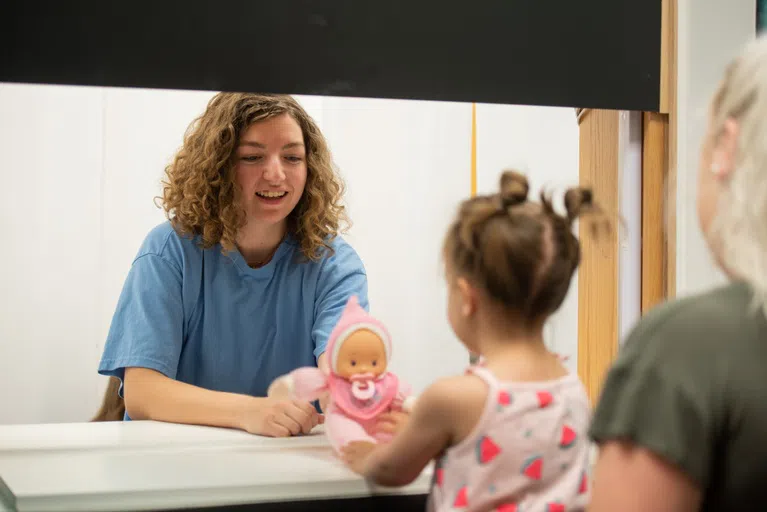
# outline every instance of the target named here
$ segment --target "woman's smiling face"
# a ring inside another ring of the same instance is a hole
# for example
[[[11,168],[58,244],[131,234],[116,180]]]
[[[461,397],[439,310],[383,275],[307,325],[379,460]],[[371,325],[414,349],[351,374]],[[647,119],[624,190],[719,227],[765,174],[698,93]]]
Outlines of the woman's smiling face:
[[[285,113],[253,124],[242,133],[236,152],[235,176],[242,193],[241,204],[247,215],[248,223],[256,223],[270,225],[283,223],[299,202],[303,193],[307,178],[307,160],[303,134],[299,125],[289,114]]]

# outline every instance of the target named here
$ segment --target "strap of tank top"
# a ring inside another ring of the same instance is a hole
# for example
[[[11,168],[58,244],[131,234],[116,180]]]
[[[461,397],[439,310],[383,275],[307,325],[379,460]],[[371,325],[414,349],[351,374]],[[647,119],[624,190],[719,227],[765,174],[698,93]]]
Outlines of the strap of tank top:
[[[482,379],[489,387],[491,393],[494,393],[499,387],[498,381],[491,371],[487,369],[484,365],[479,364],[468,367],[467,372],[475,375]]]

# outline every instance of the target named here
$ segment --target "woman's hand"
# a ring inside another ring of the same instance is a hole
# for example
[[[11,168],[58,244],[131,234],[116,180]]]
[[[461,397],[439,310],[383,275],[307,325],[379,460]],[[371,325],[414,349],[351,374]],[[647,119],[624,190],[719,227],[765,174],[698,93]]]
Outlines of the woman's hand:
[[[240,428],[252,434],[274,437],[286,437],[309,433],[316,426],[324,422],[324,416],[318,413],[312,403],[272,398],[256,398],[257,402],[243,411]]]
[[[402,410],[393,410],[382,414],[377,418],[376,427],[376,432],[383,433],[394,435],[401,431],[409,419],[410,415],[409,413]]]
[[[377,444],[367,441],[357,441],[349,443],[341,449],[343,461],[353,472],[365,477],[365,466],[369,458],[374,452],[376,448]]]

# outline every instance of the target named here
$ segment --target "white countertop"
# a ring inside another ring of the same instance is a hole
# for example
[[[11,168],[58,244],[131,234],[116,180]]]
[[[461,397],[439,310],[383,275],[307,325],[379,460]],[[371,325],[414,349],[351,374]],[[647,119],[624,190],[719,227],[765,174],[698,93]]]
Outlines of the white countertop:
[[[143,421],[98,423],[21,425],[0,426],[0,496],[12,494],[18,511],[109,510],[140,510],[308,499],[361,497],[373,494],[422,494],[428,492],[431,467],[411,485],[400,489],[373,489],[362,479],[348,470],[333,454],[321,430],[307,436],[284,439],[265,438],[233,430]]]

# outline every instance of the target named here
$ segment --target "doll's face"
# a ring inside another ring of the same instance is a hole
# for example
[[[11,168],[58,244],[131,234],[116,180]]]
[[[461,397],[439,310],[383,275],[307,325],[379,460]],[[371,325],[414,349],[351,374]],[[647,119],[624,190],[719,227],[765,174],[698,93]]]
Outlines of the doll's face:
[[[351,334],[343,343],[339,351],[336,366],[336,374],[346,379],[350,379],[353,375],[358,374],[370,373],[377,377],[386,371],[387,366],[385,345],[378,335],[368,329],[360,329]]]

